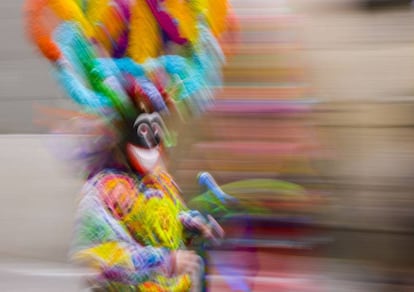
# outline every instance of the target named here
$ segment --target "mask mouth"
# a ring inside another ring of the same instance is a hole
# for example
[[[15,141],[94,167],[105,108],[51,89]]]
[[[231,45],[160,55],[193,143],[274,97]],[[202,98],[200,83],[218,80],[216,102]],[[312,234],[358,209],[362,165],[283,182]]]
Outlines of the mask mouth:
[[[127,156],[132,166],[136,170],[141,174],[146,174],[151,172],[155,170],[156,168],[163,167],[163,162],[161,153],[161,149],[159,147],[149,148],[144,148],[128,143],[126,147]]]

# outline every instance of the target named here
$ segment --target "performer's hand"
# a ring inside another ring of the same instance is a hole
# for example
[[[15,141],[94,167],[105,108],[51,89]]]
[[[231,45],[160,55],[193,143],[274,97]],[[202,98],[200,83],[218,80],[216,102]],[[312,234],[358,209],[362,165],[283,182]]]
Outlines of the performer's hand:
[[[219,243],[219,239],[223,238],[224,234],[224,230],[222,228],[212,216],[208,215],[207,218],[208,221],[202,219],[202,218],[198,217],[194,219],[194,222],[196,226],[196,228],[200,231],[204,238],[211,240],[214,244],[218,244]]]
[[[194,271],[200,271],[202,268],[202,260],[194,251],[182,250],[177,250],[174,255],[175,259],[175,266],[174,273],[175,275],[179,275],[193,272]]]
[[[204,269],[204,265],[202,260],[194,251],[179,250],[174,253],[175,262],[175,266],[174,273],[176,275],[188,274],[190,276],[192,285],[191,290],[195,292],[200,291],[200,283]]]

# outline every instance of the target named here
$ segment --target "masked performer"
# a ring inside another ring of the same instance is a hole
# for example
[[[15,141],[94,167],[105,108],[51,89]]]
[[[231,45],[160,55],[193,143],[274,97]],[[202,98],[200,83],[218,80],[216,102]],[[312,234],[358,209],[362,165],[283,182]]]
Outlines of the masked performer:
[[[98,275],[94,281],[101,287],[115,291],[199,291],[201,286],[200,276],[203,272],[203,264],[199,257],[185,246],[195,233],[212,240],[222,236],[222,231],[213,218],[202,216],[198,211],[188,210],[181,198],[179,188],[166,170],[164,161],[165,149],[174,143],[173,136],[167,129],[161,117],[176,114],[180,116],[202,112],[211,102],[211,87],[220,85],[221,67],[224,59],[218,39],[232,22],[227,1],[217,0],[28,0],[26,7],[27,30],[30,38],[53,65],[55,76],[67,95],[81,106],[83,113],[96,123],[80,125],[92,138],[76,149],[76,157],[87,163],[87,181],[83,189],[76,221],[74,246],[72,256],[97,270]]]

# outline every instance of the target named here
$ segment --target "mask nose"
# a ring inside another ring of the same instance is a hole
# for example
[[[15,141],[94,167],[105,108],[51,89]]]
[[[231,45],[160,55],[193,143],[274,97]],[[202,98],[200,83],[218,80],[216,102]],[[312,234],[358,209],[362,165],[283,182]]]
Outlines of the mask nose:
[[[148,148],[152,148],[158,145],[157,139],[156,136],[150,126],[146,123],[143,123],[138,126],[137,133],[143,140],[143,141]]]

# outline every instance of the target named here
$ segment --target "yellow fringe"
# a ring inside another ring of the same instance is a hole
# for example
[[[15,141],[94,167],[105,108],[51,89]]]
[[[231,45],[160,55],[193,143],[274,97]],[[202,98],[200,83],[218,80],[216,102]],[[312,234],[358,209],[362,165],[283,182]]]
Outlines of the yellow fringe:
[[[173,203],[169,198],[165,196],[161,198],[157,197],[146,199],[142,193],[139,198],[135,203],[130,213],[123,219],[125,225],[134,237],[147,244],[158,247],[162,246],[173,250],[178,249],[182,242],[182,236],[183,228],[181,223],[178,218],[180,210],[178,206]]]
[[[84,262],[89,262],[94,268],[98,269],[102,267],[102,261],[105,266],[117,266],[117,265],[133,269],[134,265],[128,252],[120,243],[116,242],[107,242],[91,248],[84,250],[80,252],[75,255],[75,259]]]

